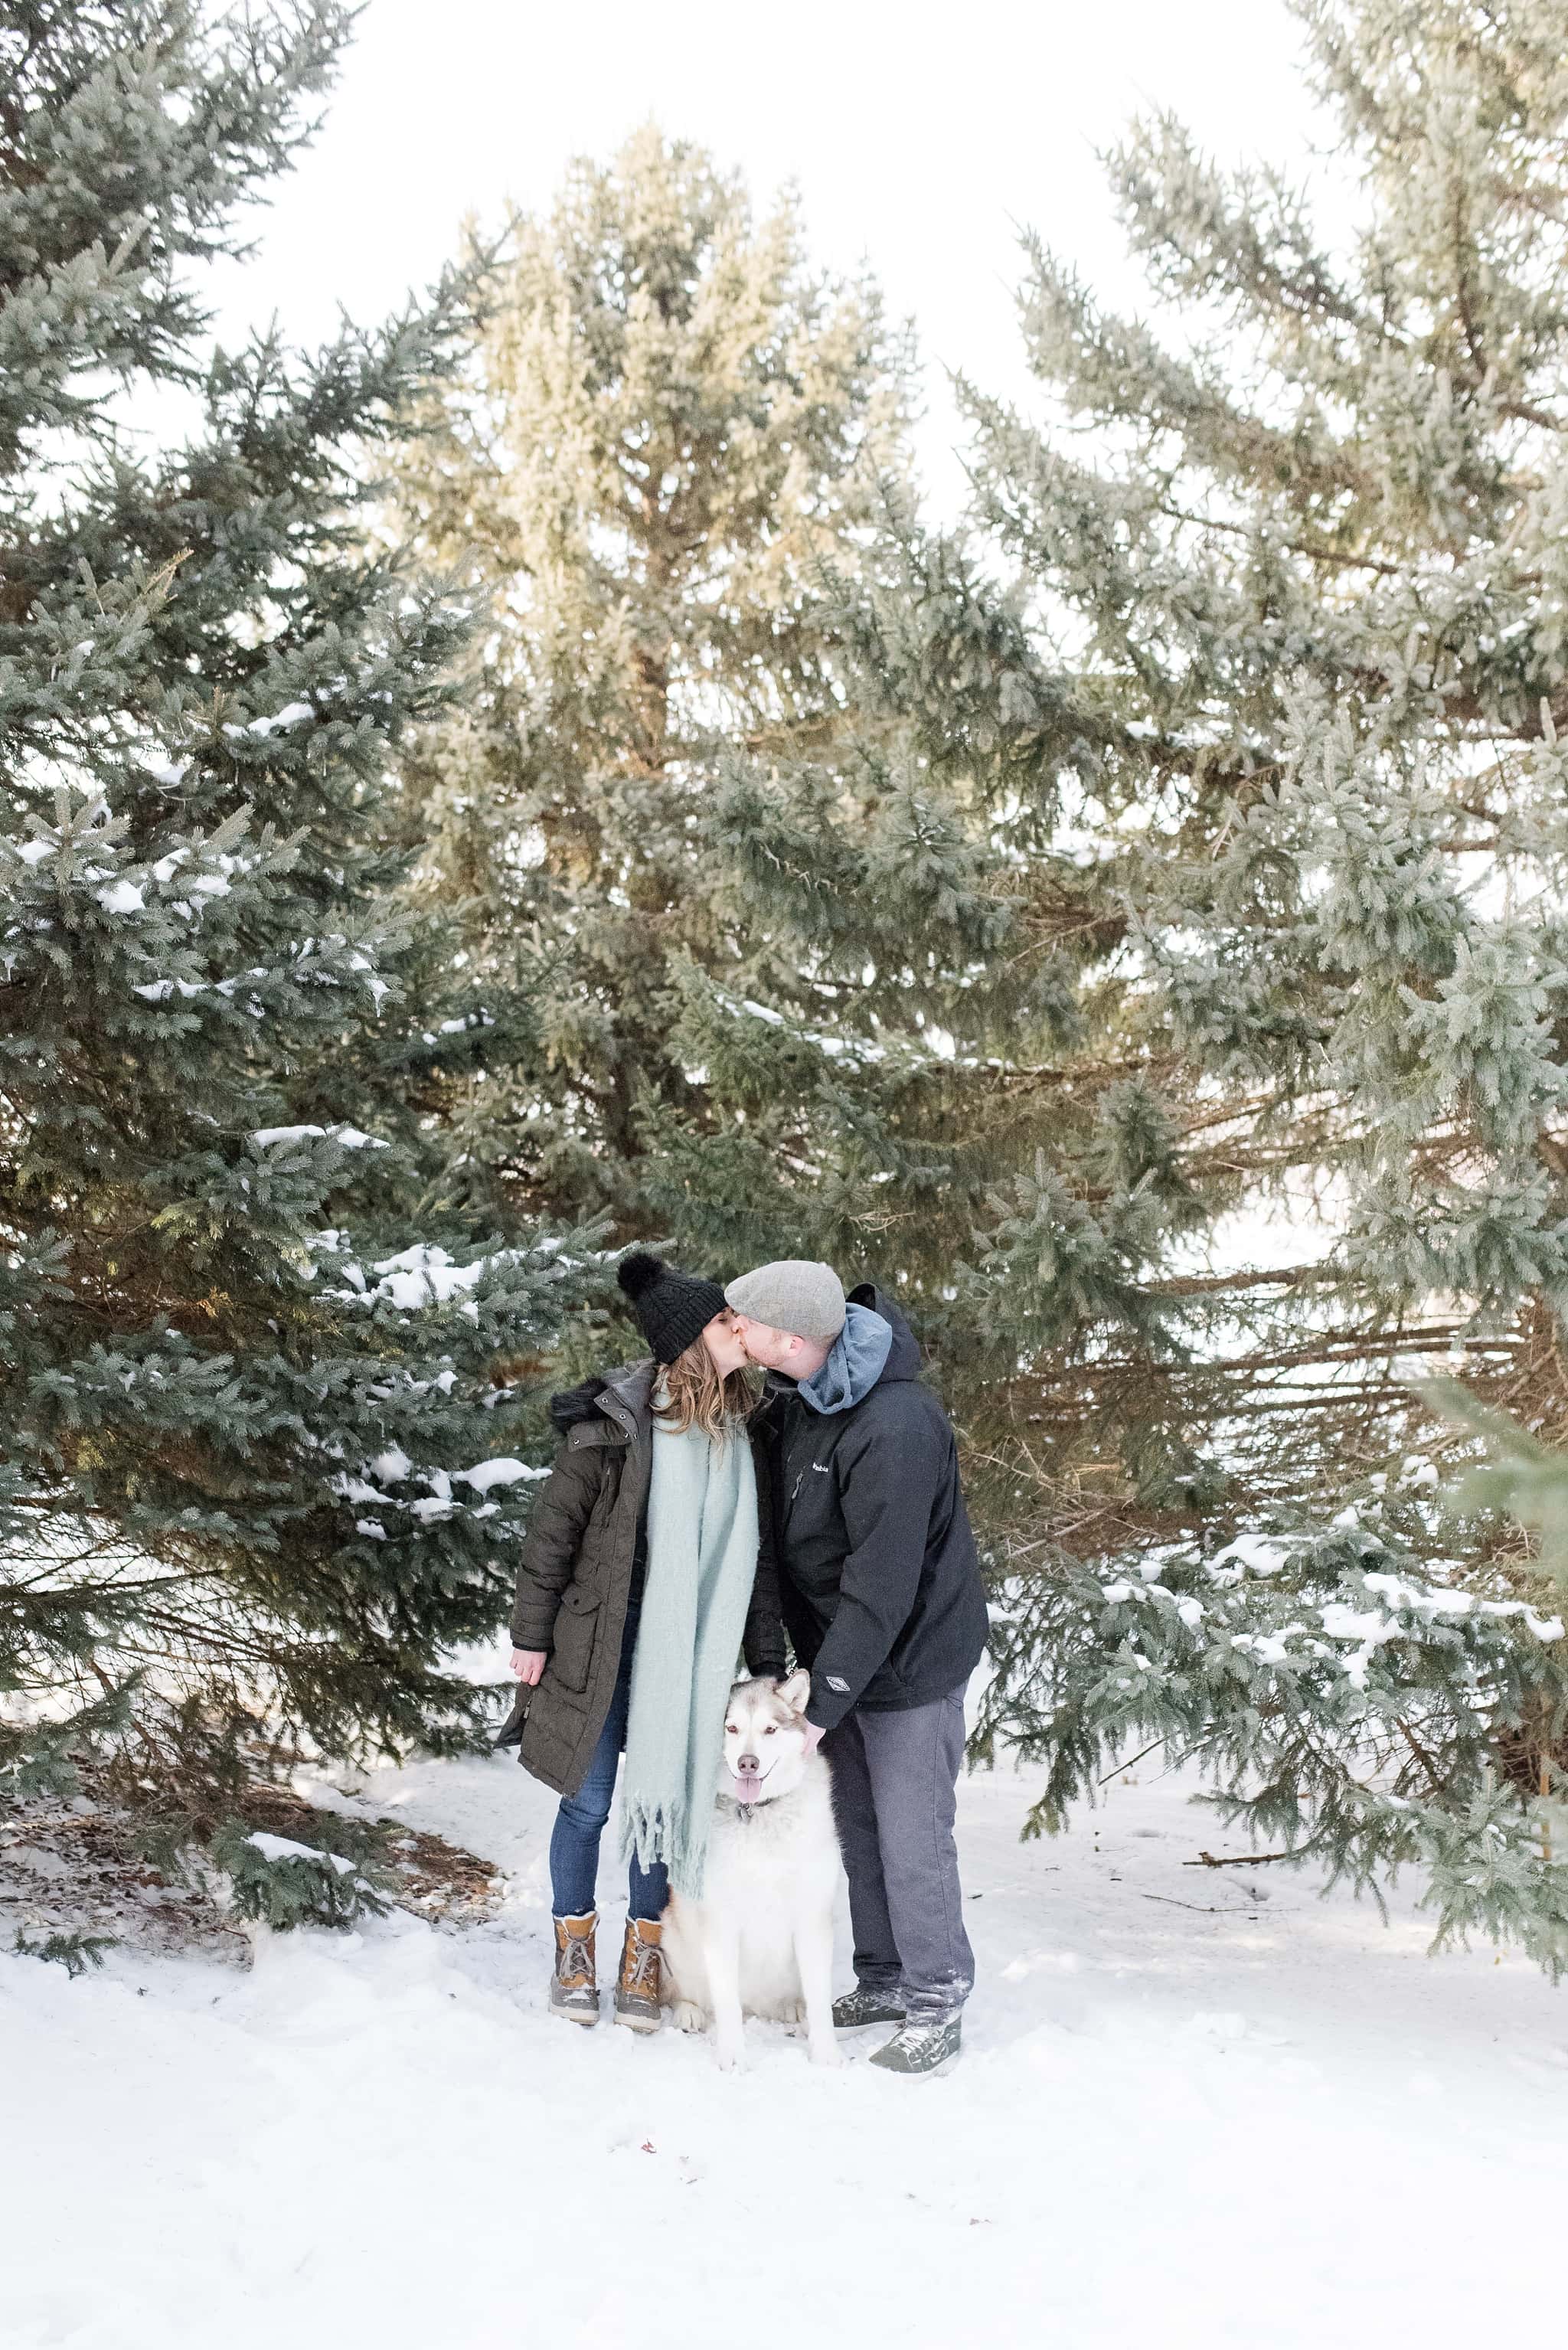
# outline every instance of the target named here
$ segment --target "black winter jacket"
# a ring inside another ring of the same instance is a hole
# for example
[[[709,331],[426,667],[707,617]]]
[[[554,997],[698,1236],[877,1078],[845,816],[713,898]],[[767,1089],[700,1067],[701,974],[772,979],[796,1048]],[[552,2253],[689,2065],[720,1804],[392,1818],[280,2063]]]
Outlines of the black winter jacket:
[[[497,1743],[520,1742],[520,1760],[536,1777],[564,1794],[576,1792],[588,1768],[614,1697],[628,1603],[646,1558],[646,1527],[651,1462],[653,1363],[645,1359],[553,1397],[549,1415],[561,1440],[555,1465],[534,1504],[520,1556],[511,1635],[516,1648],[548,1650],[548,1660],[537,1687],[521,1687]],[[747,1666],[754,1673],[783,1672],[784,1639],[773,1554],[767,1451],[754,1440],[761,1544],[743,1640]]]
[[[808,1721],[830,1730],[856,1705],[873,1710],[903,1710],[945,1696],[965,1681],[983,1652],[989,1627],[984,1589],[960,1483],[954,1433],[937,1395],[919,1381],[919,1350],[904,1317],[893,1301],[867,1283],[851,1293],[851,1303],[870,1306],[893,1326],[893,1344],[880,1377],[861,1401],[836,1414],[821,1415],[801,1398],[794,1383],[774,1376],[759,1420],[770,1450],[770,1483],[784,1616],[798,1657],[812,1671]]]

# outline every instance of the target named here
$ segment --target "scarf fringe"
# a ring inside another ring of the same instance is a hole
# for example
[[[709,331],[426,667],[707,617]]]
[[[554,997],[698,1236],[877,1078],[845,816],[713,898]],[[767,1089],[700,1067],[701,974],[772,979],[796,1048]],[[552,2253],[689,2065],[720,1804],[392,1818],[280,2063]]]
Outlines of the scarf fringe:
[[[693,1900],[701,1898],[705,1869],[707,1821],[700,1843],[691,1835],[688,1812],[685,1804],[625,1802],[621,1827],[621,1861],[628,1864],[634,1857],[645,1872],[661,1862],[666,1866],[671,1889]]]
[[[645,1872],[662,1862],[675,1884],[678,1873],[685,1874],[689,1843],[686,1807],[683,1804],[631,1799],[624,1802],[621,1832],[621,1859],[628,1863],[634,1857]]]

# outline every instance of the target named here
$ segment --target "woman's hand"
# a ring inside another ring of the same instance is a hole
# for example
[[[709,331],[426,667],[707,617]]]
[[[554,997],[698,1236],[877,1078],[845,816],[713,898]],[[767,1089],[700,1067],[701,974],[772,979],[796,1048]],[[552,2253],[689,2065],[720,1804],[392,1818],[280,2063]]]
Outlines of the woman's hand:
[[[519,1680],[528,1686],[538,1685],[548,1657],[545,1651],[514,1648],[511,1659],[511,1669]]]

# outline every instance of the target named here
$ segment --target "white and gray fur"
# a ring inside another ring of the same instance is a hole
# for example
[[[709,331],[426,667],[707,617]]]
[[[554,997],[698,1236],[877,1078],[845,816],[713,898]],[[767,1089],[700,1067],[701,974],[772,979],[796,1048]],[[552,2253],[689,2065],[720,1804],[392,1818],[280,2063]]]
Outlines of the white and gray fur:
[[[811,1688],[808,1675],[799,1671],[782,1683],[765,1677],[739,1681],[731,1690],[701,1900],[673,1894],[663,1921],[664,1997],[681,2030],[714,2028],[720,2069],[734,2070],[743,2062],[743,2014],[806,2023],[811,2061],[829,2065],[839,2062],[831,2013],[834,1914],[842,1872],[833,1816],[828,1766],[819,1754],[807,1755],[803,1710]],[[742,1804],[735,1792],[744,1777],[756,1782],[754,1799]],[[742,1774],[742,1760],[758,1766]]]

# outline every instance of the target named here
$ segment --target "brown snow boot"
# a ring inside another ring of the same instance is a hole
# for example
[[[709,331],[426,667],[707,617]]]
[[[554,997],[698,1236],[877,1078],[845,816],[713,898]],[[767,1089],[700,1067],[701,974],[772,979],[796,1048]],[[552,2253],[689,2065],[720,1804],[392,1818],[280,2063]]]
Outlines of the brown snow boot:
[[[597,1922],[597,1912],[579,1917],[555,1917],[556,1961],[551,1981],[549,2003],[552,2013],[590,2027],[598,2022],[600,2013],[596,1972],[595,1936]]]
[[[659,2029],[662,1979],[661,1937],[663,1922],[628,1918],[614,2004],[615,2021],[644,2033]]]

